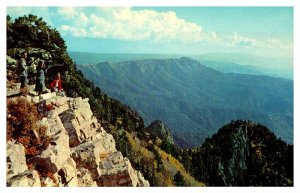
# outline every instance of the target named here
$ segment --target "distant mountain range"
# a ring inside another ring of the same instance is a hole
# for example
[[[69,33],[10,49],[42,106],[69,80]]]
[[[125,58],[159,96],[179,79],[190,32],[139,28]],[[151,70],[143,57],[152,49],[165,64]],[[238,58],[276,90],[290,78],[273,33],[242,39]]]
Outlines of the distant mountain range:
[[[236,63],[230,62],[224,62],[209,60],[205,60],[199,59],[198,61],[205,66],[209,67],[218,71],[226,73],[236,73],[243,74],[262,75],[266,75],[263,71],[258,68],[255,67],[250,65],[241,65]]]
[[[157,119],[161,120],[168,125],[174,135],[175,142],[183,147],[199,146],[207,136],[209,136],[216,132],[219,127],[232,120],[239,119],[253,120],[267,126],[280,137],[288,143],[293,143],[293,81],[287,79],[264,76],[259,76],[229,73],[224,73],[214,70],[203,65],[197,61],[189,58],[184,57],[179,59],[149,59],[115,63],[107,62],[103,62],[96,64],[78,65],[78,67],[84,74],[88,78],[110,95],[137,109],[144,118],[147,125]]]
[[[141,57],[141,55],[106,55],[115,63],[103,62],[97,65],[76,66],[66,52],[65,42],[57,31],[46,24],[42,19],[32,15],[25,16],[13,21],[7,16],[7,56],[12,60],[6,64],[7,83],[6,89],[14,92],[20,89],[15,85],[20,79],[9,75],[17,73],[12,61],[16,61],[22,51],[28,52],[29,59],[44,60],[49,64],[65,64],[47,73],[48,79],[58,71],[63,75],[64,90],[67,97],[58,98],[50,94],[58,100],[45,95],[55,108],[46,108],[50,118],[41,126],[34,125],[41,118],[34,105],[28,103],[28,98],[35,102],[37,97],[24,94],[25,98],[17,96],[7,96],[7,143],[6,166],[7,186],[130,186],[148,184],[143,178],[149,181],[150,186],[282,186],[294,186],[293,145],[287,144],[276,136],[265,126],[248,121],[239,120],[227,122],[227,118],[234,119],[244,117],[270,123],[273,131],[292,140],[293,132],[293,82],[290,80],[259,76],[223,73],[204,66],[200,63],[189,58],[171,59],[161,58],[123,62],[122,57]],[[162,118],[145,127],[142,117],[134,109],[111,97],[104,90],[135,105],[148,121],[152,121],[154,117]],[[65,130],[64,126],[79,133],[70,138],[63,132],[52,132],[60,128]],[[97,87],[77,69],[82,69],[101,87]],[[61,156],[62,150],[69,150],[75,143],[78,147],[71,148],[72,154],[66,153]],[[183,146],[195,146],[195,148],[181,148],[174,145],[174,137],[177,144]],[[224,121],[227,123],[220,129],[213,127]],[[50,133],[43,130],[48,124],[53,128]],[[87,58],[83,53],[84,60],[93,58],[94,54],[89,54]],[[70,104],[69,110],[62,104]],[[24,124],[19,124],[14,120],[21,120]],[[47,36],[49,41],[44,41]],[[212,133],[210,137],[203,139]],[[33,127],[36,132],[32,132]]]
[[[248,74],[253,74],[260,75],[262,74],[277,77],[281,77],[291,79],[293,79],[293,58],[287,58],[273,58],[265,57],[247,53],[209,53],[205,54],[200,54],[202,55],[191,57],[201,62],[202,64],[220,71],[224,72],[228,72]]]
[[[114,62],[112,63],[118,62],[147,59],[161,59],[180,58],[181,56],[182,55],[177,55],[157,54],[125,54],[127,53],[122,54],[100,53],[80,52],[76,52],[70,51],[68,53],[74,61],[75,62],[80,65],[85,64],[96,64],[100,62]]]
[[[280,77],[284,78],[293,79],[293,60],[290,58],[269,58],[261,56],[251,54],[247,53],[206,53],[208,54],[192,55],[186,55],[189,57],[198,61],[205,66],[209,67],[221,72],[229,73],[251,74],[256,75],[266,75],[276,77]],[[100,62],[111,62],[115,63],[118,62],[138,60],[149,59],[173,59],[182,57],[184,55],[172,54],[174,55],[158,54],[103,54],[99,53],[77,52],[69,52],[69,54],[76,63],[80,65],[85,64],[96,64]]]

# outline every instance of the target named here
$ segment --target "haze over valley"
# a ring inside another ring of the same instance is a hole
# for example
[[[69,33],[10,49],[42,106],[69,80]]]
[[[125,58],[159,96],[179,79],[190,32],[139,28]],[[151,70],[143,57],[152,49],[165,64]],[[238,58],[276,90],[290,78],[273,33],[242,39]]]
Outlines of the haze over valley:
[[[253,68],[234,68],[243,73],[224,73],[203,65],[199,61],[186,57],[174,59],[164,59],[171,56],[168,55],[141,55],[135,54],[107,55],[101,54],[98,56],[108,60],[112,57],[111,62],[101,62],[97,64],[82,64],[80,57],[84,57],[84,53],[77,54],[72,52],[71,55],[78,64],[78,68],[92,81],[110,95],[122,101],[138,110],[148,124],[157,119],[159,119],[166,123],[171,129],[177,143],[182,146],[187,147],[196,146],[202,143],[205,138],[216,132],[218,128],[232,120],[240,119],[247,120],[252,120],[268,126],[277,135],[289,143],[293,143],[293,81],[285,78],[276,78],[259,74],[263,74]],[[137,60],[118,62],[125,59],[135,59]],[[223,64],[223,71],[230,70]],[[91,54],[87,54],[90,60],[93,63]],[[161,59],[148,59],[146,58],[156,57]],[[143,57],[147,59],[140,59]]]

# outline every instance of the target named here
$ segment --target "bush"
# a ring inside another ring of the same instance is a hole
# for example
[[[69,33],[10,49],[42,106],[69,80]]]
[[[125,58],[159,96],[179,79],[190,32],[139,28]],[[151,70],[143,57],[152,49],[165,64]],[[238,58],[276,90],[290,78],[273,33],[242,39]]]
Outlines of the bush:
[[[15,99],[8,99],[7,102],[7,140],[15,140],[20,143],[25,147],[25,155],[36,155],[40,153],[40,152],[48,147],[50,141],[49,137],[45,136],[46,127],[43,127],[38,124],[39,119],[41,118],[37,111],[37,107],[23,98],[19,98]]]
[[[175,185],[178,186],[185,186],[185,183],[184,178],[180,172],[178,171],[173,178],[174,180]]]

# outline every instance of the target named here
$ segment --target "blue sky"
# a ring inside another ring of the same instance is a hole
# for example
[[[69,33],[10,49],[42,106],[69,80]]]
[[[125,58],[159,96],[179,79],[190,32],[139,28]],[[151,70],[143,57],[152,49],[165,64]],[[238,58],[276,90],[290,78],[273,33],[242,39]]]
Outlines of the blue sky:
[[[293,8],[287,7],[7,7],[7,13],[14,18],[22,15],[31,13],[44,18],[49,25],[58,29],[66,41],[69,51],[79,51],[105,53],[142,53],[175,54],[199,54],[211,52],[244,52],[272,57],[276,56],[290,58],[293,56]]]

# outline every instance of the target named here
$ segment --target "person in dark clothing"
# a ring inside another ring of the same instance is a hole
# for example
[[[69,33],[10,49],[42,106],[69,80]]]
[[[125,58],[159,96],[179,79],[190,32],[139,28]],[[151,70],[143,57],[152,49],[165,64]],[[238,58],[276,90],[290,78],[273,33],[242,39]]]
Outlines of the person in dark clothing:
[[[20,89],[22,89],[26,87],[28,83],[28,75],[27,68],[28,68],[26,63],[27,55],[27,51],[26,53],[25,51],[21,53],[21,58],[18,62],[18,64],[20,72],[20,76],[21,84]]]
[[[44,61],[42,60],[38,62],[37,72],[36,83],[35,91],[36,91],[38,95],[42,94],[42,93],[46,92],[45,81],[45,70],[46,72]]]

